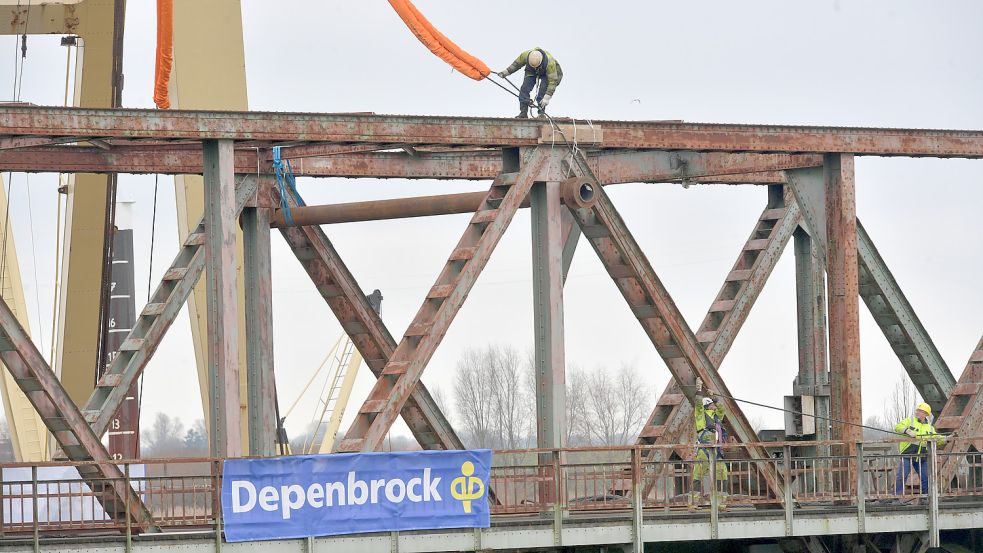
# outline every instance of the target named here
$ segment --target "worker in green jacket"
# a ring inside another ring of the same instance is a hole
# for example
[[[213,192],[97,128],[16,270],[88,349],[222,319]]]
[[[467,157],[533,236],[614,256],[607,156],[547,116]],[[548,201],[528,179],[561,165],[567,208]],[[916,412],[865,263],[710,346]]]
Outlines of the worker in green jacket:
[[[902,494],[906,480],[912,470],[919,474],[921,482],[920,490],[922,494],[928,493],[928,459],[929,441],[935,441],[939,446],[945,443],[944,436],[938,434],[928,418],[931,414],[931,407],[926,403],[920,403],[917,407],[914,416],[906,418],[897,423],[895,427],[895,432],[917,439],[917,443],[909,442],[903,442],[899,444],[899,450],[902,455],[900,465],[896,479],[896,495]]]
[[[514,73],[524,66],[524,78],[520,91],[520,112],[517,118],[528,118],[528,110],[531,103],[531,91],[538,82],[536,101],[539,111],[539,118],[546,118],[546,108],[562,79],[563,75],[560,65],[553,56],[541,48],[534,48],[520,54],[512,64],[504,70],[496,74],[503,79]]]
[[[711,455],[715,460],[715,474],[711,488],[718,497],[718,506],[722,509],[726,509],[726,485],[729,475],[727,466],[723,459],[723,453],[718,444],[723,443],[726,438],[723,426],[726,416],[725,408],[719,404],[714,393],[704,390],[702,379],[698,378],[696,382],[694,417],[697,448],[692,475],[692,491],[689,496],[689,509],[694,510],[698,507],[706,488],[703,481],[711,472]]]

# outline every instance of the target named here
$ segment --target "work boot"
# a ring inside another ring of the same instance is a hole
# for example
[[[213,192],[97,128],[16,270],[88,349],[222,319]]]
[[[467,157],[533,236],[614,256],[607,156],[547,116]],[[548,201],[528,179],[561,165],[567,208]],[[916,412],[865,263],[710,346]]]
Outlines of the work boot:
[[[529,118],[528,111],[528,107],[525,106],[521,107],[520,112],[515,118],[520,119],[525,119]]]
[[[546,114],[545,110],[539,110],[539,112],[537,116],[537,120],[538,119],[544,120],[548,118],[547,114]]]
[[[700,493],[694,491],[687,494],[687,510],[692,513],[698,511],[700,508],[700,503],[702,498]]]
[[[718,510],[722,512],[728,510],[727,503],[728,494],[725,492],[717,492],[718,506]]]

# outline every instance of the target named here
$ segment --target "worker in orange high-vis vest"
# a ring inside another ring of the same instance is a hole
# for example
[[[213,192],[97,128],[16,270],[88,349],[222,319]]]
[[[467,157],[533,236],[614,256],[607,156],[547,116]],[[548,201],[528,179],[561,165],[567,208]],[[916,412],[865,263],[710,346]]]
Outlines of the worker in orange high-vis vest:
[[[939,446],[945,443],[944,436],[938,434],[928,418],[931,414],[931,407],[926,403],[920,403],[917,407],[914,416],[903,419],[896,424],[895,431],[900,434],[904,434],[917,440],[917,442],[903,442],[899,444],[899,450],[902,456],[896,479],[896,495],[902,494],[906,480],[913,469],[919,475],[921,484],[920,494],[928,494],[928,474],[929,466],[928,459],[929,441],[935,441]]]
[[[539,118],[546,118],[546,108],[563,76],[562,69],[554,57],[541,48],[536,48],[522,52],[509,67],[496,74],[503,79],[524,67],[524,78],[520,91],[520,112],[516,118],[528,118],[528,108],[532,104],[531,95],[532,90],[538,82],[536,101],[539,111]]]

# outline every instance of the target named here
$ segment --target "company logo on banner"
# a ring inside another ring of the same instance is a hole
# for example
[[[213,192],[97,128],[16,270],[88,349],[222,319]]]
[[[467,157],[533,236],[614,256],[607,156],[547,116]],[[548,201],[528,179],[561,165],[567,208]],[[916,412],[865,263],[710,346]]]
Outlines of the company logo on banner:
[[[467,450],[294,456],[268,459],[231,459],[223,462],[222,512],[227,541],[242,541],[404,530],[488,527],[490,522],[487,490],[491,461],[491,450]]]

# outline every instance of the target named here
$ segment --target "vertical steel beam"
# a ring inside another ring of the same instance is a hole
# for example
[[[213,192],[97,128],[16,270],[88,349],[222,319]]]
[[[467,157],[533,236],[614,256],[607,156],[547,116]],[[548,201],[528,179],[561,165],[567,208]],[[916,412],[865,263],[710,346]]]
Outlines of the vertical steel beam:
[[[859,287],[856,214],[855,202],[854,159],[853,154],[826,154],[824,161],[824,178],[826,197],[827,270],[829,279],[828,311],[829,317],[829,357],[831,377],[831,410],[841,422],[832,423],[832,438],[853,444],[862,440],[861,374],[859,332]]]
[[[816,440],[823,441],[829,440],[830,430],[828,418],[830,414],[829,391],[829,381],[826,352],[826,314],[825,270],[813,240],[806,230],[800,227],[793,235],[795,259],[799,370],[794,393],[814,396]]]
[[[203,155],[205,198],[205,268],[208,305],[207,322],[209,342],[208,351],[210,438],[210,454],[217,457],[235,457],[241,455],[239,369],[238,349],[235,200],[233,153],[233,140],[208,140],[203,142]]]
[[[247,411],[250,455],[271,456],[275,454],[274,438],[276,425],[275,408],[276,404],[273,353],[272,286],[270,236],[270,208],[245,208],[240,218],[243,235],[247,356]]]
[[[537,421],[537,447],[545,449],[565,447],[565,425],[566,402],[563,309],[564,253],[562,212],[570,213],[561,207],[559,181],[536,182],[530,191],[533,263],[534,358],[535,366]],[[575,230],[571,224],[569,235]]]
[[[561,228],[563,248],[562,255],[562,278],[564,285],[569,274],[569,271],[581,234],[580,230],[568,209],[561,209]]]

